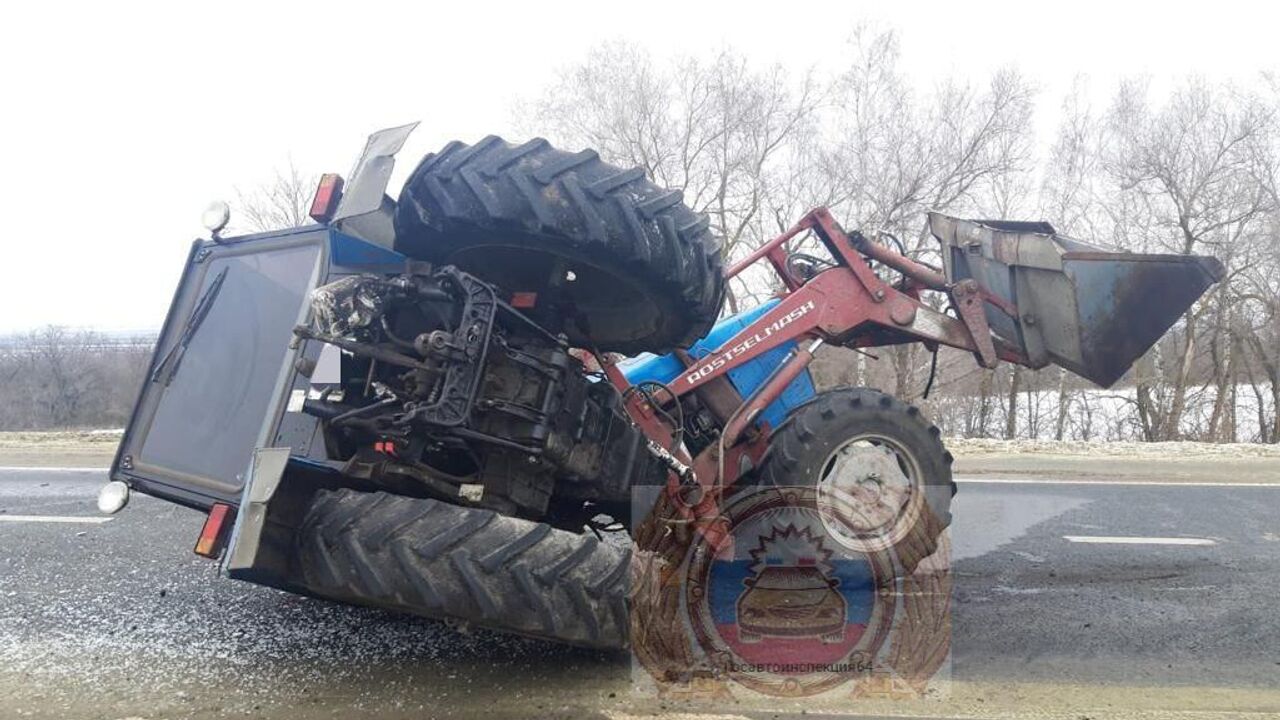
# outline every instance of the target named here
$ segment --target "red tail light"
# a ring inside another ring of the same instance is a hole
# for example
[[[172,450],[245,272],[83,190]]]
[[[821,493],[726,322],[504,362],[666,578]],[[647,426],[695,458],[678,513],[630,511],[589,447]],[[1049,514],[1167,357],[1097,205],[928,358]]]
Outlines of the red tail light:
[[[209,558],[215,559],[219,557],[225,544],[227,532],[232,524],[229,520],[234,517],[231,507],[225,504],[217,503],[211,508],[200,534],[194,550],[196,554]]]
[[[536,306],[537,300],[537,292],[513,292],[510,303],[513,308],[522,309],[530,309]]]
[[[309,216],[317,222],[325,224],[331,221],[336,211],[341,198],[344,181],[340,175],[332,173],[322,175],[311,204]]]

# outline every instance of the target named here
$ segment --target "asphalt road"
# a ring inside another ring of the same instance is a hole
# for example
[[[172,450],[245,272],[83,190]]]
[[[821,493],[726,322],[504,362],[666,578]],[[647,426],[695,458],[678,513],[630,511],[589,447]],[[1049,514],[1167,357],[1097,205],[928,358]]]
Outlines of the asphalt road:
[[[218,577],[216,565],[190,553],[203,515],[140,496],[109,522],[57,522],[52,517],[93,518],[102,472],[0,470],[0,717],[406,717],[461,716],[618,717],[673,708],[632,698],[629,658],[596,654],[481,632],[459,634],[443,624],[303,598]],[[1276,692],[1280,669],[1280,487],[966,482],[955,500],[952,679],[957,703],[902,707],[902,714],[981,716],[1034,713],[1077,718],[1167,709],[1280,713]],[[1165,537],[1197,544],[1153,544]]]

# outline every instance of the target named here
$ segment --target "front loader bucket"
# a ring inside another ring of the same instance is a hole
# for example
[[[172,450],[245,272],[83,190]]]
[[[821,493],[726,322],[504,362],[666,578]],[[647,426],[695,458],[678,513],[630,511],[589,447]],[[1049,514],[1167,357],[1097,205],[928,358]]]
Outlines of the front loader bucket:
[[[1057,234],[1049,223],[958,219],[930,212],[930,232],[943,243],[944,273],[953,282],[970,278],[1016,311],[1014,317],[987,302],[985,314],[993,332],[1005,343],[1021,350],[1035,369],[1054,363],[1106,388],[1115,383],[1142,354],[1154,344],[1207,289],[1225,275],[1218,259],[1204,256],[1110,252]]]

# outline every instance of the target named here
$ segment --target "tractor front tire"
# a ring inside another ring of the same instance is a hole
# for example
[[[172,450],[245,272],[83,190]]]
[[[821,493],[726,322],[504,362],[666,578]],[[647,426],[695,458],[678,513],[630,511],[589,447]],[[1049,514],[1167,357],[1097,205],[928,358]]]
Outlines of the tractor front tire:
[[[870,551],[892,552],[902,573],[911,575],[920,561],[937,551],[940,535],[951,522],[950,506],[956,487],[951,475],[952,456],[942,445],[939,428],[928,421],[919,409],[887,394],[867,388],[840,388],[822,392],[792,411],[786,420],[774,431],[758,474],[760,486],[819,487],[818,497],[823,498],[823,489],[846,447],[860,446],[852,462],[856,464],[860,458],[887,463],[876,455],[883,448],[890,450],[910,490],[891,526],[868,530],[867,537],[853,540]],[[865,473],[859,481],[867,490],[860,488],[853,493],[876,504],[897,497],[875,483],[892,484],[893,477],[871,480],[867,468],[852,474]]]
[[[472,145],[455,142],[424,158],[402,188],[395,217],[395,249],[411,257],[456,266],[500,287],[508,296],[523,292],[528,314],[553,331],[563,331],[575,346],[631,354],[689,346],[706,334],[718,316],[726,288],[719,243],[710,230],[708,218],[687,208],[680,191],[663,189],[649,180],[641,168],[624,169],[602,161],[595,151],[565,152],[538,138],[517,146],[491,135]]]
[[[630,559],[628,547],[607,544],[590,535],[581,535],[482,509],[462,507],[435,500],[343,489],[318,491],[298,532],[297,555],[305,590],[328,599],[395,610],[590,648],[616,650],[627,646],[629,623],[626,599]]]

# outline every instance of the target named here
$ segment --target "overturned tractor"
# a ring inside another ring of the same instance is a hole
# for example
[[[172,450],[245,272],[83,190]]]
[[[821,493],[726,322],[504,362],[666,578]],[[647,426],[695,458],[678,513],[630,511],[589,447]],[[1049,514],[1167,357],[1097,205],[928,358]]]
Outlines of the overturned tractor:
[[[622,647],[628,642],[629,537],[649,543],[634,498],[655,497],[674,521],[714,534],[719,507],[743,484],[813,488],[849,514],[844,541],[892,553],[904,573],[933,551],[949,519],[954,485],[940,434],[917,408],[869,387],[815,390],[806,367],[822,344],[861,349],[910,342],[969,350],[979,364],[1059,365],[1104,386],[1115,382],[1223,272],[1211,257],[1110,253],[1059,235],[1047,224],[930,217],[930,229],[942,246],[943,268],[932,268],[852,231],[821,207],[726,271],[706,218],[685,207],[680,193],[656,187],[638,170],[613,167],[591,151],[561,152],[541,139],[515,146],[492,136],[472,145],[453,143],[422,160],[395,202],[383,195],[393,158],[411,127],[375,133],[348,187],[327,175],[312,211],[317,226],[195,244],[111,475],[118,484],[210,512],[196,551],[223,560],[230,576],[344,601],[382,606],[585,646]],[[719,318],[727,279],[766,262],[782,291],[756,308]],[[923,301],[924,293],[939,293],[945,309]]]

